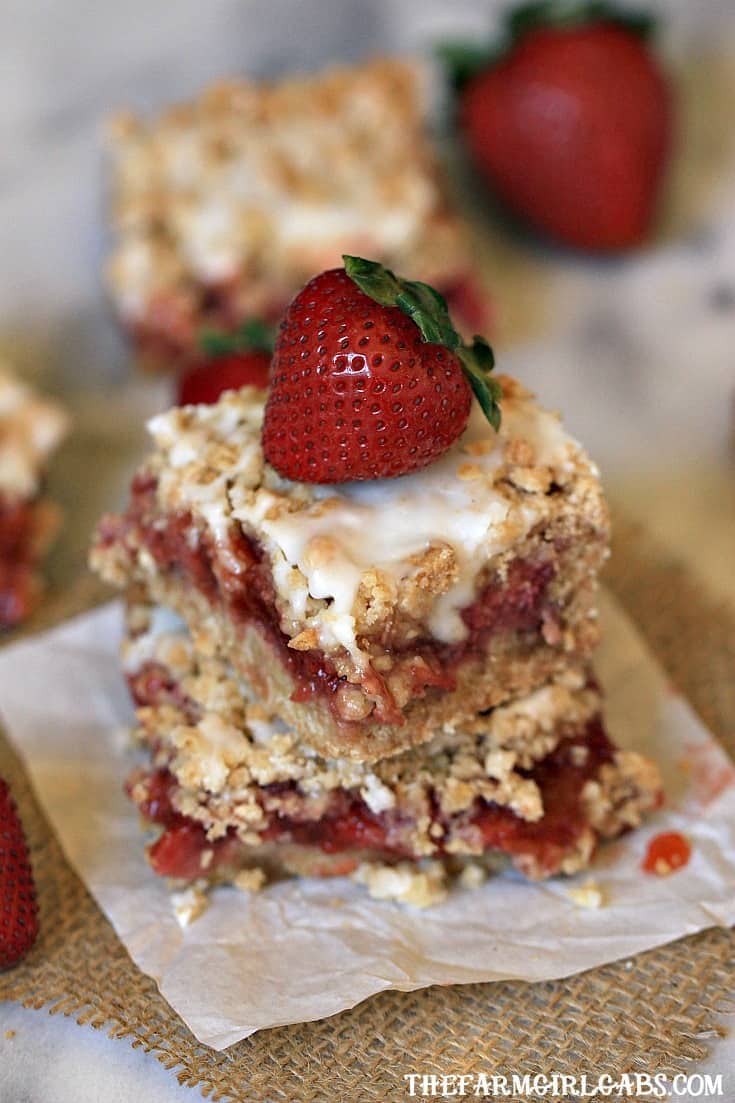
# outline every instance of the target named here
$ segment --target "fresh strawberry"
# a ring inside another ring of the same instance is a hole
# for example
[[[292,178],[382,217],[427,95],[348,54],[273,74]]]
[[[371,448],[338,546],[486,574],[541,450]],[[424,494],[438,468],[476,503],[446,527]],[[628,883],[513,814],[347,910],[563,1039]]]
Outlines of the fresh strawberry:
[[[471,156],[500,198],[515,212],[547,236],[581,249],[592,251],[619,251],[636,245],[644,239],[652,223],[668,157],[672,124],[672,98],[668,80],[648,43],[652,22],[645,17],[619,13],[608,3],[568,4],[553,0],[520,8],[510,17],[504,50],[483,61],[475,49],[470,56],[449,52],[447,60],[459,61],[459,122]]]
[[[4,780],[0,777],[0,969],[7,968],[17,963],[32,947],[38,932],[38,919],[35,888],[26,844],[20,819],[8,787]]]
[[[250,351],[196,363],[183,374],[179,383],[178,405],[205,404],[214,404],[223,392],[251,385],[263,389],[267,388],[270,365],[270,357],[266,352]]]
[[[463,333],[474,333],[492,328],[494,321],[492,306],[487,294],[474,277],[468,274],[443,287],[442,292],[452,317],[458,319]]]
[[[399,476],[432,463],[454,443],[467,425],[473,389],[493,426],[499,426],[498,383],[488,375],[493,365],[492,351],[484,339],[475,337],[472,347],[464,346],[451,322],[444,299],[426,284],[402,280],[376,262],[345,256],[345,268],[329,270],[311,280],[287,308],[276,343],[272,367],[271,387],[263,427],[264,454],[275,469],[288,478],[313,484]]]
[[[179,382],[178,397],[179,405],[215,403],[224,391],[236,389],[249,385],[264,389],[268,386],[272,345],[272,336],[269,328],[259,321],[252,320],[233,334],[204,333],[199,341],[206,356],[191,365],[182,375]]]

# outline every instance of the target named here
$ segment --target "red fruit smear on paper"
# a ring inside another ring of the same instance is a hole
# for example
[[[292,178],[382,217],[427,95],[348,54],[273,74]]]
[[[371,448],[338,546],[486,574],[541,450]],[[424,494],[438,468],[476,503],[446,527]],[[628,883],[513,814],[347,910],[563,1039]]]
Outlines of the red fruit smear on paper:
[[[642,866],[644,872],[658,876],[666,876],[683,868],[687,865],[690,859],[692,850],[690,842],[683,834],[674,831],[660,833],[652,838],[649,842]]]

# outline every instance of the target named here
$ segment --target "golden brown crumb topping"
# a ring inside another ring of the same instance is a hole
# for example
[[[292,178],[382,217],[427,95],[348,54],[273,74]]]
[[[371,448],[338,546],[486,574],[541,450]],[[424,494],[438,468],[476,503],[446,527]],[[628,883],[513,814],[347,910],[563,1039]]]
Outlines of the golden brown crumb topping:
[[[240,311],[252,314],[291,294],[314,273],[339,263],[343,252],[371,254],[409,274],[434,281],[455,278],[467,263],[463,231],[448,208],[444,186],[427,136],[421,71],[411,62],[387,58],[272,82],[226,80],[206,90],[193,102],[171,109],[150,123],[124,113],[110,125],[114,196],[113,220],[119,242],[109,264],[109,280],[121,314],[132,321],[144,319],[158,301],[172,300],[185,310],[196,285],[237,285]]]

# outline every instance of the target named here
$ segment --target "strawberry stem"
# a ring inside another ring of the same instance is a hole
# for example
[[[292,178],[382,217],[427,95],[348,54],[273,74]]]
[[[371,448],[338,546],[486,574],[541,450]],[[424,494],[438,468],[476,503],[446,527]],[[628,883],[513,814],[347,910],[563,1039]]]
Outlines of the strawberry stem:
[[[430,285],[419,281],[404,280],[379,263],[359,257],[343,255],[346,273],[363,293],[382,306],[398,308],[416,324],[425,343],[442,345],[456,355],[467,379],[487,419],[494,429],[499,429],[501,420],[500,399],[503,393],[499,384],[491,375],[494,365],[494,354],[488,342],[482,336],[475,336],[471,345],[465,345],[452,323],[445,298]]]
[[[246,321],[236,330],[231,332],[212,330],[204,330],[199,334],[198,343],[203,352],[208,356],[214,358],[236,354],[242,352],[261,351],[272,355],[275,337],[273,328],[261,320],[254,318]]]

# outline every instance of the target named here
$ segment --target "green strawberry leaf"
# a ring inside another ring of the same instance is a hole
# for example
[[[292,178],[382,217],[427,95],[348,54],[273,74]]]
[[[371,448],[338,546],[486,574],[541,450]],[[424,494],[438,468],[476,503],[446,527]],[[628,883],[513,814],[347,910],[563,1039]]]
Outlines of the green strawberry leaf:
[[[492,348],[482,336],[475,336],[471,347],[462,346],[456,352],[472,390],[487,420],[496,431],[500,429],[501,419],[500,401],[502,398],[502,389],[498,381],[490,375],[495,363]]]
[[[500,400],[503,394],[500,385],[491,375],[495,363],[492,349],[484,337],[476,336],[471,346],[465,345],[452,323],[446,301],[440,293],[426,283],[401,279],[380,263],[344,254],[343,259],[346,273],[364,294],[383,306],[400,308],[417,326],[424,342],[443,346],[457,355],[465,375],[489,423],[497,430],[501,421]]]
[[[443,65],[452,87],[457,91],[463,87],[478,74],[491,67],[498,58],[498,51],[487,44],[481,44],[459,41],[448,41],[438,45],[435,51],[438,58]]]
[[[199,335],[198,342],[201,349],[208,357],[216,358],[236,354],[240,352],[261,351],[271,354],[273,352],[275,337],[274,328],[259,319],[253,318],[243,323],[237,330],[230,332],[214,330],[204,330]]]
[[[648,12],[627,10],[608,0],[533,0],[510,11],[506,18],[506,28],[511,44],[530,31],[543,27],[564,27],[577,26],[600,21],[612,22],[636,35],[646,38],[651,36],[656,26],[656,18]]]
[[[527,33],[545,27],[573,27],[602,21],[611,22],[637,36],[649,41],[657,27],[657,19],[651,13],[625,9],[608,0],[531,0],[512,9],[505,16],[503,31],[495,42],[480,42],[448,41],[437,46],[435,52],[444,66],[454,91],[459,91],[475,76],[496,64]]]

